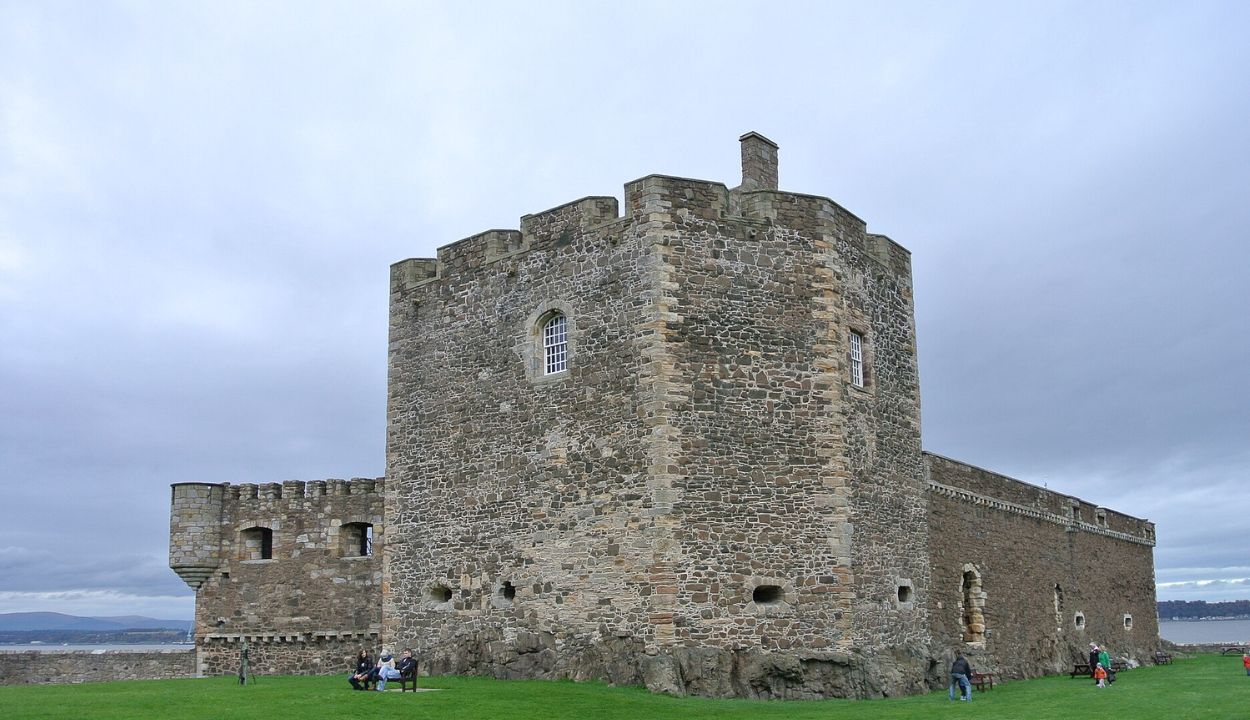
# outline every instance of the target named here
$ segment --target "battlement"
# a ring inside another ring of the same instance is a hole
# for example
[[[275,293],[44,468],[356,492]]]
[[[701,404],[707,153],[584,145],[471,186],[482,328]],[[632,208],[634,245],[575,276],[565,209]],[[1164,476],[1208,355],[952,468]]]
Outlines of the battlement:
[[[1102,507],[1076,497],[1054,491],[932,453],[925,454],[929,491],[955,500],[1030,517],[1063,526],[1074,532],[1086,532],[1151,546],[1155,545],[1155,527],[1151,522]]]
[[[440,278],[470,278],[489,265],[537,250],[558,249],[587,234],[612,224],[649,226],[693,219],[715,220],[732,219],[803,228],[820,233],[844,248],[863,253],[897,276],[910,277],[910,252],[882,235],[867,234],[865,222],[827,197],[779,191],[777,180],[777,144],[753,131],[742,136],[743,183],[732,189],[720,182],[657,174],[648,175],[624,184],[624,215],[613,196],[589,196],[520,218],[520,230],[492,229],[440,247],[435,258],[406,259],[392,265],[391,292],[401,294]]]
[[[288,481],[259,484],[249,483],[234,484],[221,482],[225,499],[245,501],[250,500],[275,500],[375,494],[381,496],[384,492],[384,478],[372,478],[332,479],[312,481]]]

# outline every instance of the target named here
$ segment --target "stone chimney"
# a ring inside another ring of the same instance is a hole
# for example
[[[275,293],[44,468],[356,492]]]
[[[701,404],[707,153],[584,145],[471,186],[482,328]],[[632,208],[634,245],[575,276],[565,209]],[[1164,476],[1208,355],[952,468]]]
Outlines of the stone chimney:
[[[778,145],[757,132],[752,131],[740,136],[741,151],[742,181],[739,189],[743,191],[760,190],[778,190]]]

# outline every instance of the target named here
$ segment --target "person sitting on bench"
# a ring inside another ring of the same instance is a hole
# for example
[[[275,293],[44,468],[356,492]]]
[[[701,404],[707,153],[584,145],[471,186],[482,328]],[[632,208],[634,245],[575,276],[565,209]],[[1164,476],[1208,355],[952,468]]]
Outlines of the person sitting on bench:
[[[365,685],[370,681],[374,666],[373,660],[365,649],[361,649],[357,657],[354,671],[349,677],[349,681],[355,690],[366,690]]]
[[[411,649],[405,649],[396,666],[400,679],[409,679],[413,680],[413,688],[416,688],[415,679],[415,675],[417,668],[417,662],[414,657]]]
[[[400,671],[396,669],[395,662],[389,650],[384,649],[377,665],[375,675],[377,682],[376,691],[385,691],[386,681],[400,679]]]

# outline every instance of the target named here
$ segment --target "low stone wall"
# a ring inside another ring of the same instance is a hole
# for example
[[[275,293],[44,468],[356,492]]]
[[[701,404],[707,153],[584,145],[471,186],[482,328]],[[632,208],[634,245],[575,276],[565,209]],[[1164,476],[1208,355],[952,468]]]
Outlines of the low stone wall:
[[[257,675],[347,675],[354,664],[354,660],[361,649],[367,649],[376,659],[381,649],[376,632],[369,631],[345,632],[319,633],[286,636],[276,635],[214,635],[198,640],[201,655],[199,672],[204,676],[234,675],[238,672],[243,639],[248,641],[249,671]]]
[[[191,648],[165,651],[95,651],[42,652],[36,651],[12,652],[0,652],[0,685],[98,682],[122,680],[186,678],[195,677],[195,653]]]

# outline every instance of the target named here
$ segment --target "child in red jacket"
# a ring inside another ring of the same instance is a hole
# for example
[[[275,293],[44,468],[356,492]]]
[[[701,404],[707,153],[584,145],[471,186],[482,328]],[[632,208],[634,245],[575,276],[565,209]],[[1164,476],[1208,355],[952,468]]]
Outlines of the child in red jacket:
[[[1100,662],[1095,666],[1094,677],[1096,680],[1096,686],[1099,688],[1106,688],[1107,671]]]
[[[1248,676],[1250,676],[1250,653],[1243,653],[1243,665],[1245,669]]]

